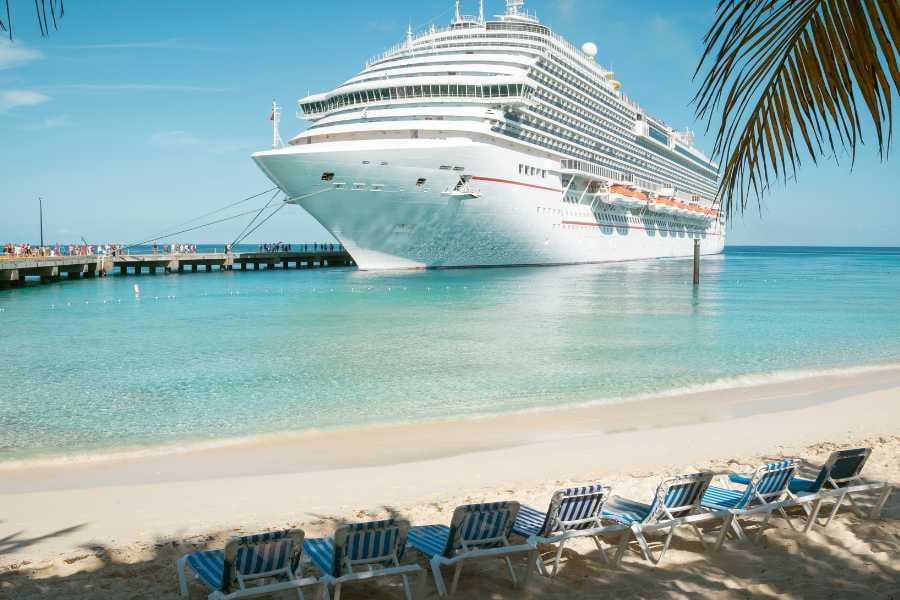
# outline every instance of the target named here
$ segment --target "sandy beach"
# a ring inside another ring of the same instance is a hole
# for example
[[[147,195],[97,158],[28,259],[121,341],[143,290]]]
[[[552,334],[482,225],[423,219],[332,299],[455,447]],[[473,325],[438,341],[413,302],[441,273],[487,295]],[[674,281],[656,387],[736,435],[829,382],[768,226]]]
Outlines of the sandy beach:
[[[875,450],[864,475],[870,479],[900,483],[900,368],[887,367],[865,371],[821,375],[609,405],[594,405],[480,418],[273,437],[215,447],[175,450],[86,461],[0,466],[0,595],[11,598],[177,598],[174,559],[195,548],[220,547],[230,535],[299,525],[311,536],[328,534],[336,523],[399,514],[416,524],[445,523],[457,504],[513,498],[543,510],[555,488],[600,481],[621,495],[647,500],[661,477],[708,468],[718,473],[749,470],[767,459],[792,456],[814,469],[835,448],[869,446]],[[761,544],[730,543],[720,555],[705,555],[695,540],[680,539],[661,567],[653,567],[631,552],[618,570],[603,567],[590,547],[576,545],[558,579],[535,577],[524,591],[511,589],[500,566],[486,561],[464,571],[459,598],[498,598],[689,597],[897,597],[900,591],[900,495],[893,494],[880,520],[870,521],[845,510],[832,526],[803,536],[776,519]],[[350,588],[348,598],[399,597],[399,588],[386,583]],[[437,596],[429,583],[421,591],[425,597]],[[191,597],[206,597],[198,584]]]

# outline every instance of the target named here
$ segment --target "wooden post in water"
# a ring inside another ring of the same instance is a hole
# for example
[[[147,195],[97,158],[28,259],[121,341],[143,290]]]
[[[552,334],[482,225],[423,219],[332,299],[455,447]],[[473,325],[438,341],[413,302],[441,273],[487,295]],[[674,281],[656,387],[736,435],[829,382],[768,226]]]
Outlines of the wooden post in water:
[[[693,285],[699,285],[700,281],[700,241],[697,237],[694,240],[693,269]]]

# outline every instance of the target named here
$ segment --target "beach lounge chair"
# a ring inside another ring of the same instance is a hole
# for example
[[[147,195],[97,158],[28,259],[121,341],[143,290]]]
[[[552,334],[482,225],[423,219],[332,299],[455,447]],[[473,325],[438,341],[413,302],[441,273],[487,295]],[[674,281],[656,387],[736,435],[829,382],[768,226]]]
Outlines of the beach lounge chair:
[[[423,571],[417,564],[401,566],[400,561],[405,551],[409,526],[408,521],[400,519],[389,519],[376,521],[341,525],[337,528],[333,537],[308,539],[303,543],[306,558],[315,565],[322,574],[321,580],[326,587],[333,589],[333,600],[340,600],[343,585],[379,577],[398,576],[402,579],[406,600],[412,600],[413,595],[408,575]]]
[[[459,506],[455,510],[449,527],[442,524],[412,527],[409,534],[409,545],[428,558],[439,595],[443,597],[455,593],[464,561],[489,557],[501,558],[505,561],[514,586],[518,586],[519,581],[510,558],[512,554],[526,552],[530,554],[534,549],[531,544],[512,545],[508,537],[519,513],[520,506],[518,502],[506,501]],[[441,573],[441,566],[456,566],[449,594]],[[531,562],[529,560],[524,579],[528,578]]]
[[[795,475],[798,467],[798,463],[794,458],[762,465],[750,476],[740,479],[745,482],[742,489],[710,486],[703,496],[701,506],[711,510],[727,510],[733,515],[729,525],[739,540],[747,537],[739,522],[739,518],[761,514],[765,515],[760,528],[760,535],[774,512],[778,511],[789,521],[789,517],[784,509],[786,498],[790,501],[788,494],[788,485]],[[715,550],[720,548],[727,534],[728,528],[724,526],[716,543]],[[735,481],[730,474],[729,481]]]
[[[623,525],[604,528],[600,518],[602,508],[609,494],[609,490],[598,483],[594,485],[570,488],[559,490],[554,493],[546,513],[525,505],[521,506],[512,530],[513,533],[525,538],[536,548],[542,545],[556,545],[552,571],[548,572],[545,562],[536,552],[535,563],[541,574],[552,577],[557,574],[562,553],[567,542],[578,537],[589,537],[594,541],[604,562],[609,562],[600,535],[612,533],[612,529],[623,532],[627,527]],[[628,540],[623,537],[623,545]]]
[[[829,457],[819,471],[815,480],[796,477],[789,483],[788,493],[804,510],[807,516],[806,533],[814,526],[824,501],[830,499],[835,502],[824,526],[828,526],[836,515],[845,498],[856,508],[858,508],[851,495],[858,493],[881,491],[870,513],[870,518],[877,518],[886,502],[892,490],[891,486],[885,482],[863,482],[859,476],[871,453],[869,447],[835,451]],[[730,480],[737,483],[747,483],[747,476],[731,475]]]
[[[194,573],[210,590],[208,598],[212,600],[228,600],[266,595],[284,590],[296,590],[300,599],[304,599],[302,587],[320,584],[316,578],[301,578],[297,576],[301,568],[301,557],[304,541],[304,531],[296,529],[238,537],[229,541],[224,550],[212,550],[196,552],[183,556],[177,563],[181,596],[186,599],[189,595],[186,568],[190,567]]]
[[[689,526],[698,536],[702,545],[707,546],[698,524],[721,519],[723,523],[722,528],[726,529],[730,521],[730,514],[726,511],[702,511],[700,502],[714,475],[708,472],[701,472],[673,477],[662,481],[658,487],[651,503],[647,504],[613,495],[606,503],[601,513],[602,519],[609,520],[628,526],[638,544],[645,559],[656,565],[662,560],[678,527]],[[653,554],[646,536],[665,530],[669,531],[660,552]],[[620,549],[613,562],[618,565],[630,536],[626,531],[625,538],[620,544]]]

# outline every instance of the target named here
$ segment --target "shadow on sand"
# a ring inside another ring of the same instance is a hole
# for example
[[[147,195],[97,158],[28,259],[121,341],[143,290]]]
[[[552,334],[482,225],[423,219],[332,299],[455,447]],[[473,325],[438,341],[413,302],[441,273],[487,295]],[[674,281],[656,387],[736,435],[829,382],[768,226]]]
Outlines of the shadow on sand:
[[[811,598],[899,598],[900,590],[900,493],[893,493],[878,520],[870,520],[845,507],[827,530],[817,526],[808,536],[791,529],[783,519],[774,519],[759,542],[729,541],[718,554],[706,554],[698,542],[684,534],[676,538],[663,564],[657,568],[643,561],[633,546],[617,570],[604,566],[591,543],[563,553],[565,562],[557,578],[549,579],[533,574],[527,587],[512,590],[499,561],[467,564],[456,597],[466,599],[512,600],[516,599],[625,598],[771,598],[779,596]],[[179,598],[174,561],[184,553],[198,549],[221,548],[225,539],[236,531],[200,538],[164,540],[140,549],[116,550],[102,546],[84,547],[82,553],[49,565],[28,565],[0,570],[0,597],[27,600],[52,597],[76,600],[149,598],[171,600]],[[385,600],[403,597],[398,581],[385,580],[345,589],[345,598]],[[327,534],[343,521],[324,515],[302,525],[310,536]],[[39,540],[12,536],[0,541],[0,552],[20,549]],[[438,598],[430,579],[418,583],[419,598]],[[206,598],[205,589],[199,584],[191,585],[191,599]],[[406,515],[392,507],[384,507],[377,517]],[[360,512],[360,521],[377,515]],[[407,553],[406,561],[416,560],[414,553]],[[50,535],[65,535],[67,529]],[[517,566],[524,568],[524,557]],[[279,598],[297,598],[288,594]]]

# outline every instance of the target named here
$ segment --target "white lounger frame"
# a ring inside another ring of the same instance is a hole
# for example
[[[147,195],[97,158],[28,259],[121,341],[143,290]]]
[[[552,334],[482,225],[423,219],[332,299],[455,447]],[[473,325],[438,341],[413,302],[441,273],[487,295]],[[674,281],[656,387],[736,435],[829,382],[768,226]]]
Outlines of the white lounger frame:
[[[854,509],[862,514],[862,509],[853,499],[853,494],[876,492],[880,490],[877,500],[869,513],[868,517],[874,519],[879,517],[893,490],[892,486],[886,482],[868,482],[825,490],[813,494],[799,495],[792,494],[791,499],[786,502],[786,506],[802,506],[807,515],[807,522],[804,532],[808,533],[815,525],[824,502],[828,500],[834,501],[831,511],[822,527],[830,525],[846,498]]]
[[[512,545],[504,536],[490,539],[478,540],[478,545],[497,543],[504,544],[499,547],[479,549],[478,547],[470,547],[465,541],[461,541],[462,551],[451,558],[440,555],[433,556],[429,561],[439,596],[446,597],[455,593],[462,570],[464,561],[488,558],[504,558],[514,587],[518,587],[520,582],[516,575],[510,556],[514,554],[528,552],[533,559],[537,548],[531,543]],[[440,569],[445,566],[455,566],[449,594]],[[521,583],[527,583],[530,575],[532,561],[530,559]]]
[[[528,538],[528,543],[532,545],[535,549],[534,563],[540,574],[549,577],[556,576],[565,546],[571,540],[579,538],[589,538],[593,540],[604,563],[615,566],[619,563],[629,541],[628,531],[629,527],[623,524],[616,524],[580,530],[572,529],[563,531],[555,535],[547,536],[533,535]],[[602,537],[621,532],[621,538],[616,547],[616,552],[611,562],[603,545]],[[553,566],[552,571],[548,571],[547,566],[538,551],[541,545],[556,545],[556,551],[552,562]],[[581,521],[592,522],[596,520],[592,518]],[[581,522],[572,522],[572,526]]]

